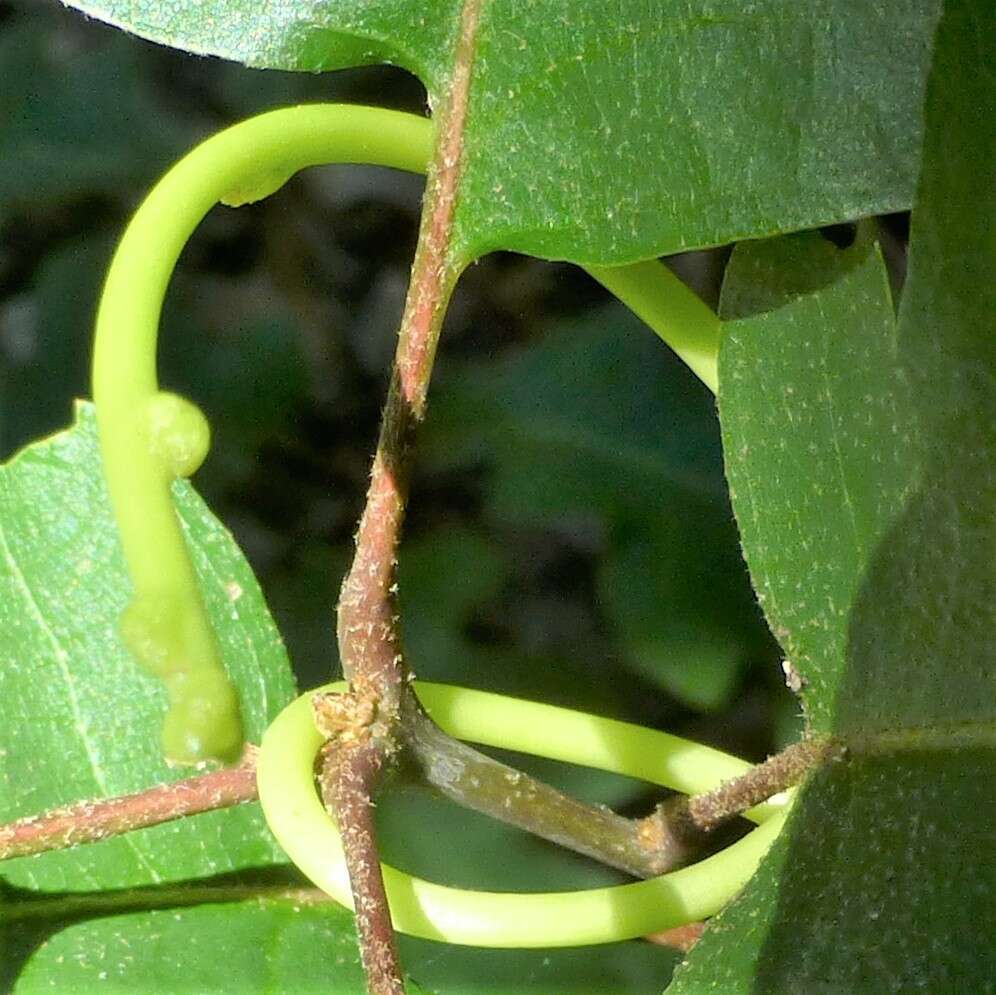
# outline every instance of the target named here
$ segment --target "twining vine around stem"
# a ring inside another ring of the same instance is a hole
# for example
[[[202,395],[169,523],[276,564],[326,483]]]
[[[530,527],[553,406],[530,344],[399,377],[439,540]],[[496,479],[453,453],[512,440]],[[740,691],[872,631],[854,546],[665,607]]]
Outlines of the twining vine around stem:
[[[423,224],[353,565],[344,583],[339,608],[340,657],[351,686],[341,702],[355,736],[338,731],[329,739],[322,778],[346,843],[345,865],[329,880],[308,870],[313,853],[339,839],[311,784],[312,765],[323,739],[308,713],[305,729],[276,724],[265,740],[259,773],[260,791],[272,828],[284,827],[287,813],[301,811],[286,784],[296,784],[297,801],[311,809],[309,828],[279,836],[295,861],[325,889],[356,906],[361,949],[371,991],[384,995],[404,992],[385,896],[397,921],[420,935],[484,945],[551,945],[599,942],[655,931],[712,913],[747,878],[784,818],[780,814],[710,861],[606,895],[484,896],[431,885],[380,867],[369,808],[384,771],[406,750],[431,784],[440,733],[413,694],[401,647],[395,607],[395,565],[416,429],[424,416],[426,393],[443,314],[459,274],[471,260],[453,258],[450,250],[470,68],[469,59],[458,59],[449,101],[440,110],[438,135],[426,119],[372,108],[317,104],[271,112],[234,126],[203,143],[166,174],[137,212],[115,253],[98,314],[92,383],[105,473],[135,594],[120,622],[123,638],[141,664],[164,681],[170,702],[161,737],[167,758],[175,762],[234,761],[243,746],[237,695],[226,675],[172,504],[171,482],[196,470],[208,451],[209,429],[204,415],[190,402],[160,390],[156,375],[156,343],[163,296],[181,249],[205,213],[218,201],[235,205],[270,195],[301,167],[326,163],[366,162],[424,172],[433,149]],[[719,320],[661,264],[652,260],[612,269],[594,267],[590,270],[672,345],[714,391]],[[644,862],[637,843],[631,865],[609,852],[595,818],[587,828],[581,811],[574,830],[554,825],[579,806],[520,775],[544,803],[548,828],[527,827],[641,875],[684,861],[688,855],[679,844],[659,863]],[[477,4],[467,3],[458,46],[471,50]],[[294,756],[275,783],[270,758]],[[603,836],[622,839],[627,831],[612,823]],[[644,921],[650,907],[668,910],[666,917]],[[504,818],[477,793],[480,809]],[[538,929],[539,922],[560,923],[561,932]],[[518,824],[528,825],[530,804],[525,804]]]
[[[586,891],[524,894],[477,892],[434,884],[385,865],[383,875],[395,928],[420,937],[482,947],[555,947],[605,943],[646,935],[713,915],[743,886],[779,831],[789,810],[789,795],[746,812],[759,826],[738,842],[701,862],[642,882]],[[461,688],[416,682],[413,687],[429,714],[447,734],[463,739],[620,773],[689,793],[706,792],[751,771],[750,765],[718,751],[657,731],[552,706]],[[319,796],[311,771],[326,740],[313,721],[314,703],[326,693],[349,694],[348,684],[342,683],[305,694],[286,708],[268,728],[260,748],[257,776],[261,804],[272,831],[293,861],[318,887],[349,908],[353,904],[342,841]],[[508,791],[528,790],[525,774]]]

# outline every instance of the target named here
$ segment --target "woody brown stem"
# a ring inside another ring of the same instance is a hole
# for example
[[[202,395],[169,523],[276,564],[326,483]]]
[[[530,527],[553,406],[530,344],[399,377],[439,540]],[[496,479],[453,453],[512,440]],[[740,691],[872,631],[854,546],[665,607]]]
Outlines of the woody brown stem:
[[[251,801],[256,798],[255,767],[256,747],[248,745],[238,766],[188,778],[117,798],[80,802],[21,819],[0,827],[0,860],[40,853],[98,841],[137,829],[149,827],[180,818]]]
[[[365,507],[357,533],[354,560],[343,584],[338,610],[337,633],[343,669],[355,696],[370,702],[387,728],[365,742],[332,752],[328,773],[330,796],[342,832],[356,910],[361,952],[371,992],[380,995],[403,993],[404,987],[381,877],[371,813],[372,800],[380,776],[398,742],[397,721],[404,701],[414,702],[402,649],[396,602],[397,553],[408,494],[415,434],[425,415],[426,396],[445,310],[460,269],[451,252],[451,239],[462,166],[463,138],[481,0],[464,0],[452,72],[438,116],[437,143],[429,170],[421,228]]]
[[[697,853],[699,840],[674,831],[666,819],[634,820],[619,815],[605,807],[585,804],[524,773],[494,759],[444,733],[423,713],[418,710],[404,719],[408,760],[412,763],[419,779],[455,802],[640,878],[653,877],[688,863]]]
[[[381,871],[375,830],[373,798],[385,766],[388,750],[374,738],[345,742],[331,740],[323,749],[319,779],[323,798],[338,822],[352,890],[360,952],[370,995],[405,995],[403,976]]]
[[[726,782],[713,791],[687,798],[687,812],[692,824],[698,829],[705,832],[713,830],[721,824],[783,791],[798,784],[810,770],[829,759],[842,756],[844,751],[840,743],[830,738],[814,738],[795,743],[738,777]]]
[[[643,822],[648,828],[659,825],[691,846],[701,845],[707,836],[721,825],[802,781],[808,772],[828,760],[842,758],[846,752],[840,741],[830,738],[812,738],[794,744],[743,774],[724,783],[712,791],[695,796],[669,799]]]
[[[462,149],[480,0],[465,0],[447,99],[439,113],[437,146],[428,173],[423,217],[378,444],[373,462],[366,506],[359,526],[353,563],[342,587],[338,612],[338,638],[344,674],[352,683],[375,688],[379,696],[397,702],[405,686],[406,670],[402,653],[396,607],[396,557],[408,493],[415,434],[425,415],[426,397],[444,313],[460,270],[450,254],[450,245],[462,164]]]

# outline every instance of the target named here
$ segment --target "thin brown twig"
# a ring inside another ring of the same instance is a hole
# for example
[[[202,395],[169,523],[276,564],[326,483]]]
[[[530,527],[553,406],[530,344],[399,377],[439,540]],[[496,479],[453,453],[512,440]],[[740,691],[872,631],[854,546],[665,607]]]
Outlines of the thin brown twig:
[[[442,320],[459,271],[449,251],[462,167],[462,149],[480,0],[465,0],[447,99],[440,109],[437,146],[428,173],[423,220],[404,309],[395,360],[372,469],[366,504],[357,532],[355,557],[342,586],[338,611],[338,639],[345,677],[353,683],[375,689],[380,698],[399,700],[408,679],[402,653],[396,606],[396,558],[408,493],[415,434],[425,415],[426,398]]]
[[[328,772],[329,786],[342,833],[356,909],[361,950],[370,990],[375,995],[396,995],[405,989],[394,945],[390,914],[383,888],[370,809],[380,775],[397,743],[396,731],[403,699],[413,699],[403,654],[396,604],[396,558],[408,494],[415,434],[424,416],[427,391],[444,313],[458,275],[458,265],[451,254],[451,239],[461,173],[464,131],[481,0],[464,0],[454,55],[453,70],[438,117],[437,143],[428,173],[423,217],[366,503],[357,534],[355,556],[340,593],[337,632],[344,673],[358,699],[373,700],[380,719],[389,725],[384,735],[334,750]]]
[[[684,822],[673,823],[662,816],[651,820],[628,819],[603,806],[585,804],[518,770],[508,766],[447,735],[420,710],[406,717],[402,727],[406,736],[406,759],[413,765],[419,779],[457,803],[640,878],[654,877],[688,863],[700,849],[702,836],[685,832]]]
[[[724,822],[763,802],[781,792],[800,783],[810,770],[830,759],[843,757],[844,750],[839,742],[830,738],[810,738],[794,744],[752,768],[743,775],[726,782],[714,790],[687,799],[687,812],[692,823],[699,831],[710,832]]]
[[[846,751],[841,741],[828,737],[807,739],[792,745],[738,777],[729,780],[712,791],[695,796],[670,799],[643,821],[648,828],[662,826],[693,847],[718,827],[781,792],[800,783],[809,772],[826,761],[843,757]]]
[[[338,823],[351,884],[360,953],[370,995],[405,995],[403,976],[381,871],[375,830],[373,797],[385,765],[385,747],[372,738],[348,741],[332,740],[323,748],[319,778],[322,795]]]
[[[256,800],[255,763],[256,747],[248,744],[241,760],[235,767],[214,771],[116,798],[79,802],[37,815],[25,817],[0,827],[0,860],[95,842],[137,829],[149,827],[187,816]]]

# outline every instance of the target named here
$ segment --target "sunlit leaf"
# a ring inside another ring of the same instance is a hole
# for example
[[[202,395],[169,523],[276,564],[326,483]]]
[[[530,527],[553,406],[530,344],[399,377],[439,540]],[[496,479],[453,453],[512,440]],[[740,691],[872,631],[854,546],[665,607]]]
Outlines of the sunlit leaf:
[[[3,763],[0,767],[0,819],[5,821],[75,801],[125,794],[190,773],[166,766],[159,741],[166,691],[138,668],[118,639],[117,620],[131,592],[104,486],[92,408],[81,404],[74,428],[28,447],[0,470],[0,729]],[[136,832],[85,847],[3,862],[0,876],[10,884],[33,889],[73,891],[155,884],[269,864],[282,859],[254,804]],[[267,724],[293,695],[294,685],[284,650],[251,571],[226,530],[213,518],[189,484],[176,485],[177,505],[227,669],[238,686],[249,740],[258,742]]]
[[[456,222],[456,251],[467,259],[499,247],[578,261],[619,262],[907,207],[911,201],[919,147],[921,97],[938,0],[821,0],[816,4],[701,0],[681,5],[632,0],[613,5],[524,3],[520,0],[435,0],[416,4],[387,0],[288,3],[190,0],[166,4],[148,0],[86,0],[72,5],[154,41],[260,66],[314,71],[375,62],[393,62],[419,75],[438,104],[452,75],[455,41],[464,9],[479,8],[465,143],[466,163]]]
[[[991,991],[996,965],[988,924],[996,919],[996,800],[991,787],[996,753],[996,576],[992,570],[996,541],[996,400],[994,188],[978,164],[991,162],[996,152],[990,109],[996,101],[996,81],[986,63],[996,41],[996,24],[985,4],[952,0],[942,22],[927,104],[927,148],[912,225],[910,272],[896,328],[880,262],[861,248],[844,267],[825,266],[827,286],[793,298],[792,266],[782,246],[748,248],[729,274],[730,300],[741,298],[738,287],[771,272],[765,264],[780,255],[785,297],[769,293],[765,312],[732,325],[721,362],[721,407],[728,464],[749,563],[769,614],[802,682],[814,729],[841,737],[849,754],[818,773],[806,786],[784,833],[743,896],[718,918],[673,984],[676,994],[770,992]],[[795,258],[814,249],[794,240]]]

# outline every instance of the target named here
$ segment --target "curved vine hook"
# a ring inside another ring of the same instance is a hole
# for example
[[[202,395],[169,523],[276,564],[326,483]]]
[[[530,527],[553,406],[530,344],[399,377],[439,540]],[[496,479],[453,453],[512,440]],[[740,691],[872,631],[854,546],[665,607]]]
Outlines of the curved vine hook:
[[[201,219],[218,202],[234,206],[266,197],[302,168],[336,162],[375,164],[424,173],[431,151],[432,122],[416,116],[369,107],[328,104],[299,106],[270,112],[233,126],[204,142],[173,167],[150,193],[127,228],[110,267],[98,313],[93,364],[93,388],[105,474],[135,594],[120,622],[123,638],[142,666],[165,681],[170,703],[164,723],[163,746],[168,759],[185,764],[211,758],[234,760],[243,741],[237,696],[226,675],[172,504],[171,481],[193,474],[208,453],[210,433],[206,418],[192,402],[159,389],[156,374],[156,348],[159,318],[166,287],[181,250]],[[664,265],[652,260],[619,267],[588,267],[590,273],[631,307],[715,390],[719,321]]]
[[[376,164],[424,173],[431,149],[432,123],[415,116],[374,108],[340,105],[307,105],[270,112],[231,127],[203,143],[172,168],[154,188],[131,221],[112,260],[98,312],[92,373],[100,442],[108,488],[135,594],[120,622],[123,639],[142,665],[165,682],[170,702],[162,733],[165,756],[179,763],[236,759],[243,741],[237,694],[226,675],[172,502],[171,481],[194,473],[208,453],[209,427],[202,413],[189,401],[159,389],[156,373],[156,348],[159,319],[166,288],[180,252],[201,219],[218,201],[234,206],[266,197],[302,168],[331,162]]]

